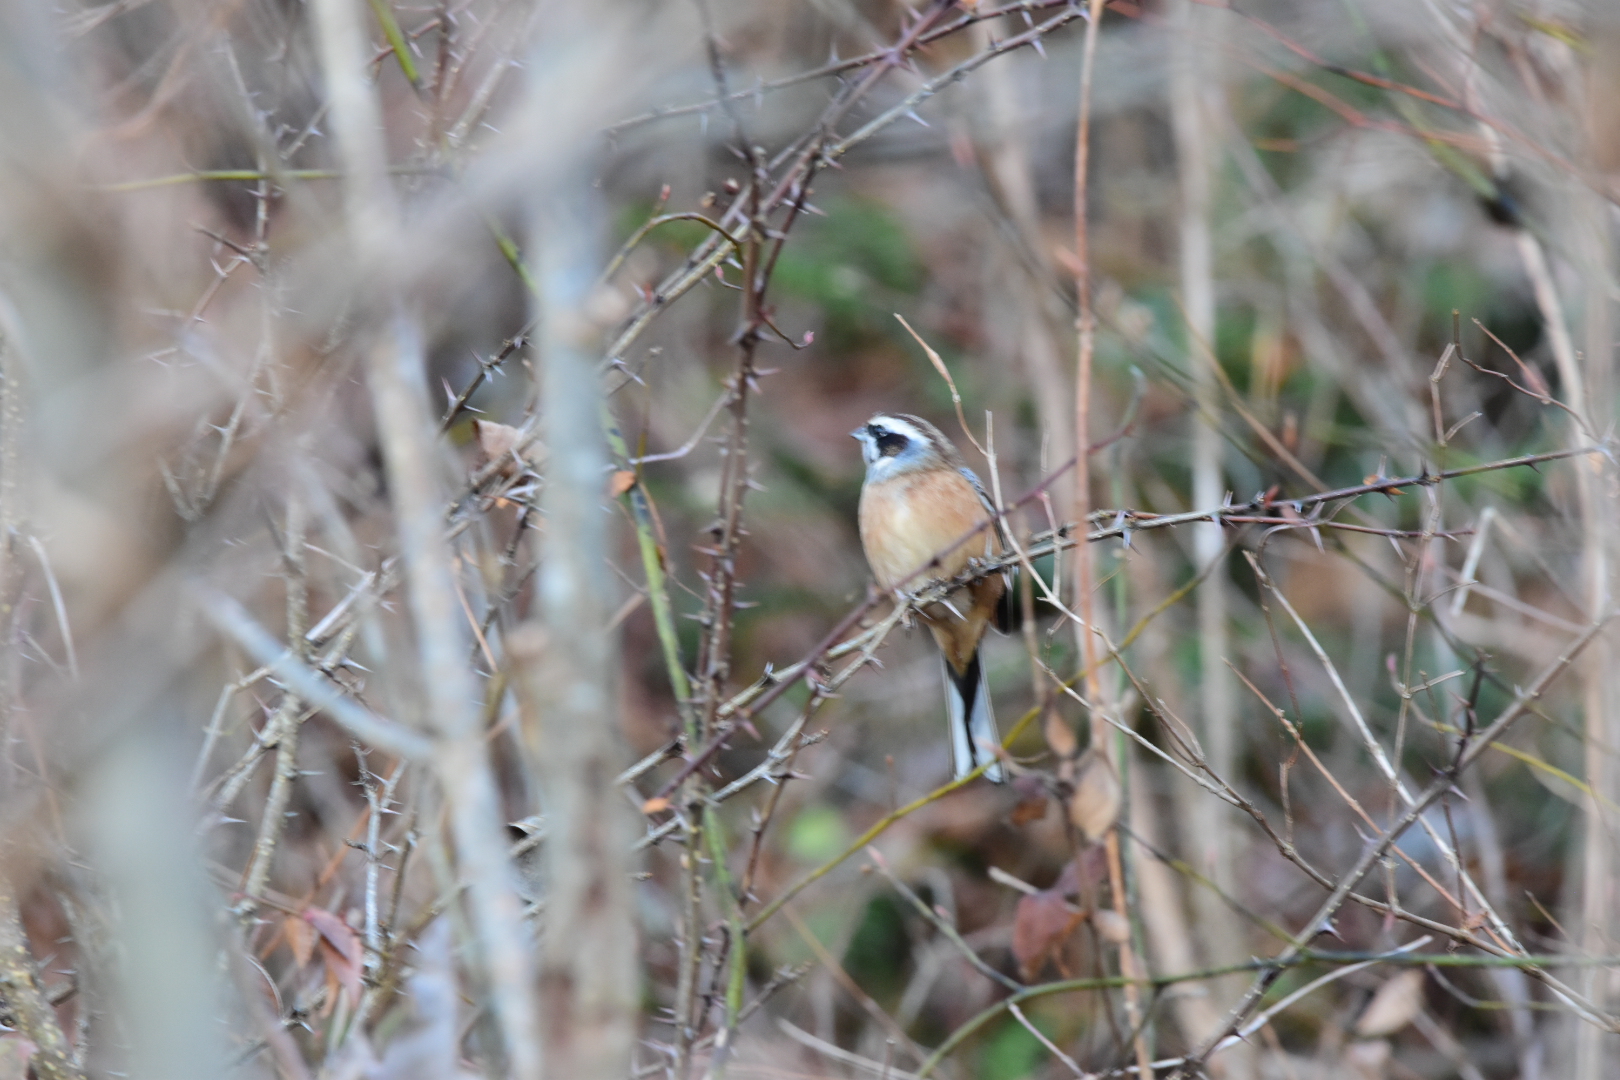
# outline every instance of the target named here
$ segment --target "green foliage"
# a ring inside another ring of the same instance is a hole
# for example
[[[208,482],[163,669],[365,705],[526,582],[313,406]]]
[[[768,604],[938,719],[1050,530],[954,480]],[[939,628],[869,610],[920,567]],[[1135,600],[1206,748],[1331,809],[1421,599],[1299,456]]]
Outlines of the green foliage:
[[[850,834],[840,810],[825,804],[813,804],[798,812],[786,829],[785,847],[788,853],[797,860],[812,864],[822,862],[836,855],[848,845]]]
[[[811,218],[796,229],[792,242],[784,247],[772,282],[777,295],[807,301],[819,307],[825,319],[823,340],[830,349],[850,348],[871,337],[896,333],[892,314],[901,298],[916,295],[926,277],[908,234],[892,213],[880,204],[866,199],[843,199],[830,202],[827,218]]]
[[[1249,386],[1252,355],[1252,343],[1256,322],[1255,311],[1246,305],[1223,305],[1217,308],[1214,349],[1219,363],[1235,387]],[[1189,356],[1189,363],[1195,362]]]
[[[879,894],[868,903],[842,960],[845,971],[879,1001],[892,999],[903,990],[910,947],[902,913],[895,900],[886,894]]]
[[[1046,1050],[1030,1032],[1014,1020],[1010,1020],[999,1026],[983,1047],[976,1075],[984,1080],[1017,1080],[1034,1075],[1049,1056]]]

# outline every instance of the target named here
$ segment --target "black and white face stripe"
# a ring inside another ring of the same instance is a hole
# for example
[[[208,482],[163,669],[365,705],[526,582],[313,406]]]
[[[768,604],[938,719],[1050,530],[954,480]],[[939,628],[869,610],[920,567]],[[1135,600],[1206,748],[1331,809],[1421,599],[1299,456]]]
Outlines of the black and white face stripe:
[[[931,447],[928,435],[907,421],[896,417],[879,415],[850,434],[860,442],[869,478],[874,478],[889,474],[919,462],[930,453]]]
[[[876,444],[880,457],[895,457],[910,445],[911,441],[909,437],[903,434],[872,426],[870,430]]]

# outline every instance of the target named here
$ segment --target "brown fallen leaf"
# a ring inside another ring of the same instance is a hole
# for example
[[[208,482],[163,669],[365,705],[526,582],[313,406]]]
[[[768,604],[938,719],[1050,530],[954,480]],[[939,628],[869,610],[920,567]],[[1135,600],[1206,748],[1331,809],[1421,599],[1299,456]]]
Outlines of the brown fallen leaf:
[[[1357,1035],[1366,1038],[1374,1038],[1394,1034],[1409,1024],[1423,1006],[1424,972],[1419,969],[1409,969],[1400,972],[1381,985],[1356,1023],[1354,1029]]]
[[[1042,718],[1042,730],[1048,745],[1055,756],[1061,759],[1069,759],[1074,757],[1079,748],[1078,740],[1072,727],[1063,716],[1054,701],[1048,704]]]
[[[501,473],[512,478],[522,472],[521,466],[532,467],[537,459],[540,445],[532,436],[526,436],[522,430],[514,426],[476,419],[472,423],[474,434],[485,462],[505,460]]]
[[[1352,1041],[1343,1052],[1343,1062],[1351,1069],[1350,1076],[1359,1080],[1384,1080],[1388,1075],[1393,1048],[1387,1040],[1372,1040]]]
[[[1094,843],[1104,837],[1113,826],[1117,818],[1121,802],[1121,786],[1112,764],[1092,750],[1088,750],[1082,757],[1078,767],[1074,793],[1071,797],[1068,808],[1070,820],[1082,833],[1088,842]]]
[[[472,425],[475,437],[486,458],[492,460],[510,454],[516,447],[521,436],[521,430],[513,426],[484,420],[474,419]]]
[[[1021,826],[1044,818],[1047,812],[1049,797],[1040,777],[1030,772],[1017,776],[1010,787],[1018,797],[1018,801],[1010,811],[1009,820],[1014,826]]]
[[[1066,867],[1058,885],[1066,889],[1065,895],[1078,898],[1084,907],[1093,906],[1091,900],[1099,884],[1108,877],[1107,851],[1101,846],[1093,845],[1082,849]]]
[[[1122,915],[1113,909],[1100,908],[1091,913],[1092,924],[1101,938],[1109,943],[1118,945],[1128,942],[1131,936],[1130,922]]]
[[[1024,981],[1032,981],[1050,958],[1054,958],[1068,938],[1085,918],[1085,912],[1068,903],[1056,888],[1024,895],[1017,905],[1013,927],[1012,950]]]

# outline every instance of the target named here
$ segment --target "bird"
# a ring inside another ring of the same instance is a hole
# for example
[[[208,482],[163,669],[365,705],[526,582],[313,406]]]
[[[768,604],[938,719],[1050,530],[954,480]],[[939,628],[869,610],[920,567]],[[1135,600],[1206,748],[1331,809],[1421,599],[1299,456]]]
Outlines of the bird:
[[[912,414],[878,414],[850,434],[860,443],[866,471],[858,508],[859,531],[866,558],[880,588],[890,592],[919,590],[932,582],[956,578],[976,559],[1000,555],[1004,546],[998,517],[982,484],[955,447],[934,425]],[[995,751],[1000,744],[979,649],[984,633],[996,620],[1008,587],[1003,575],[990,573],[919,611],[943,656],[944,683],[955,776],[958,780],[985,763],[984,776],[1000,784],[1006,776]],[[977,527],[983,533],[957,544]]]

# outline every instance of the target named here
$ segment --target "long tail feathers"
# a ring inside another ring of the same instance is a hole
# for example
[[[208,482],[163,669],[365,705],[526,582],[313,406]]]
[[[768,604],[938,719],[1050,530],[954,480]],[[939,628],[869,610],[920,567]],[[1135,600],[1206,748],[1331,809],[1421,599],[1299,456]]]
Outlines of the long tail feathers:
[[[981,764],[990,762],[983,775],[992,782],[1001,783],[1005,780],[1004,770],[993,749],[1001,743],[990,700],[987,684],[978,653],[974,653],[963,673],[959,677],[947,660],[943,660],[944,681],[955,775],[958,779],[970,773]]]

